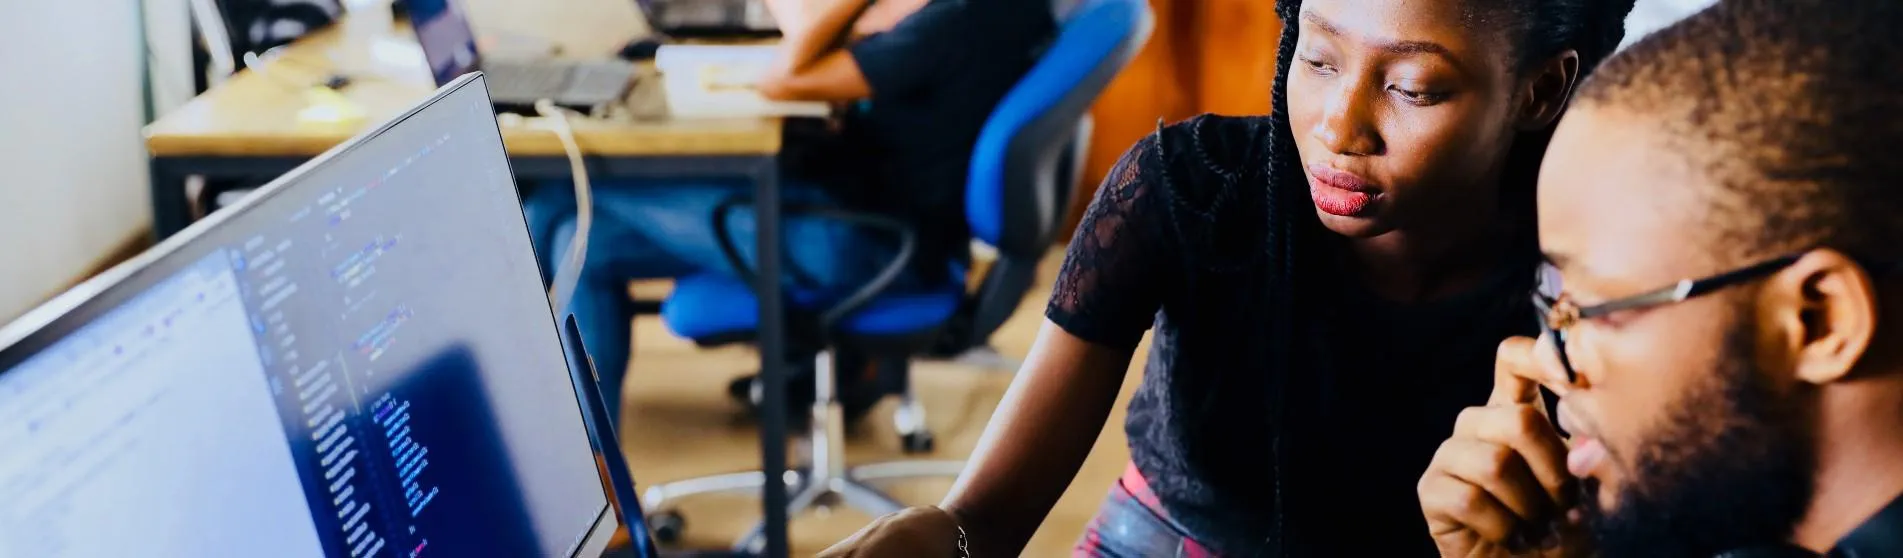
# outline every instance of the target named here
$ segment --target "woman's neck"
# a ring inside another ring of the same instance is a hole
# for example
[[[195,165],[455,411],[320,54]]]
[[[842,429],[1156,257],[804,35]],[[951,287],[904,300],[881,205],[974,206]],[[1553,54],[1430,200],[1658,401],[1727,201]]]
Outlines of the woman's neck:
[[[1347,269],[1366,287],[1383,298],[1399,302],[1418,302],[1438,299],[1472,289],[1490,275],[1522,226],[1501,220],[1499,206],[1478,203],[1475,207],[1487,207],[1483,214],[1444,212],[1440,214],[1460,216],[1393,231],[1372,238],[1347,239]]]

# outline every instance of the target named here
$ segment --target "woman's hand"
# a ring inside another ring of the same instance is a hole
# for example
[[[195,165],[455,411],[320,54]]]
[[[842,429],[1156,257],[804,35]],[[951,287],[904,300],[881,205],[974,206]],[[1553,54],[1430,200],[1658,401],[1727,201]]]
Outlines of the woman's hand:
[[[817,555],[820,558],[962,558],[959,548],[959,523],[948,511],[935,507],[915,507],[878,518],[851,536]]]
[[[1576,495],[1575,481],[1566,468],[1566,446],[1545,414],[1539,397],[1533,338],[1511,338],[1501,344],[1496,362],[1496,384],[1487,405],[1465,409],[1458,418],[1453,436],[1442,444],[1417,488],[1428,527],[1443,557],[1541,556],[1585,555],[1576,547],[1585,542],[1568,516]]]

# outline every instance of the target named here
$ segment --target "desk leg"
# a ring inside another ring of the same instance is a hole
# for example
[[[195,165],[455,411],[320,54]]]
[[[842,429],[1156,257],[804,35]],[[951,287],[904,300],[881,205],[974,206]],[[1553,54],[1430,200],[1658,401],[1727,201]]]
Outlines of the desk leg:
[[[156,241],[161,241],[180,231],[190,224],[191,218],[186,189],[187,175],[182,172],[166,158],[152,157],[149,162],[150,180],[149,186],[153,211],[153,233]]]
[[[757,231],[757,284],[760,324],[758,347],[762,362],[760,379],[763,386],[761,418],[762,471],[766,473],[762,492],[766,546],[764,557],[777,558],[789,556],[787,494],[782,473],[786,468],[786,443],[787,431],[786,396],[785,323],[780,284],[781,250],[781,206],[778,185],[778,164],[775,158],[767,157],[755,172],[755,203]]]

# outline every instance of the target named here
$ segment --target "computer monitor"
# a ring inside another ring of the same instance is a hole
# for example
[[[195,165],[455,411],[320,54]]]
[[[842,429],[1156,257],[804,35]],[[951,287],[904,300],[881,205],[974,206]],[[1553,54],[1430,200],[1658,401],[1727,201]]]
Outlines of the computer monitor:
[[[137,258],[0,328],[0,556],[258,556],[600,556],[617,525],[546,295],[490,103],[478,73],[452,82],[422,106],[316,159]]]

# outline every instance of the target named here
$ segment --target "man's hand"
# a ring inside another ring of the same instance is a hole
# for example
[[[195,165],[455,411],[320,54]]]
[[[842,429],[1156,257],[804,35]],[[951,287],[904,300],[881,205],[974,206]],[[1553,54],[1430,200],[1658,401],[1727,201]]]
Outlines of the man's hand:
[[[1575,497],[1574,481],[1566,469],[1566,448],[1544,412],[1539,397],[1533,338],[1511,338],[1501,343],[1496,360],[1495,386],[1486,406],[1468,408],[1459,415],[1452,437],[1441,445],[1417,487],[1425,518],[1442,557],[1518,556],[1568,556],[1576,554],[1565,547],[1582,543],[1577,537],[1561,536],[1569,527],[1565,519]]]
[[[958,558],[957,546],[959,529],[957,520],[948,511],[935,507],[916,507],[878,518],[853,535],[818,554],[818,558],[877,558],[888,557],[911,558]]]

